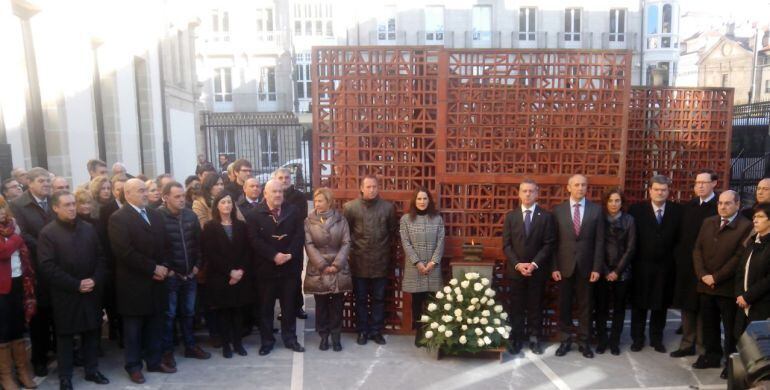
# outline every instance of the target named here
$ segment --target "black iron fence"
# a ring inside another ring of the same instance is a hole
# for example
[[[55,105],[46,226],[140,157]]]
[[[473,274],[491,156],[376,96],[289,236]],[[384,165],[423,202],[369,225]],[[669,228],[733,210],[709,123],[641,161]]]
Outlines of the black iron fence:
[[[732,151],[731,156],[732,163],[731,170],[730,187],[739,192],[745,204],[752,204],[755,198],[756,185],[759,180],[765,177],[770,177],[770,100],[751,104],[737,105],[734,109],[733,122]]]
[[[231,161],[242,158],[249,160],[252,164],[255,175],[261,183],[265,183],[273,171],[281,167],[289,169],[292,173],[292,180],[296,188],[306,193],[311,193],[312,173],[311,128],[299,123],[297,117],[290,113],[257,113],[249,112],[223,113],[201,112],[201,129],[205,134],[209,161],[217,161],[220,155],[226,155]]]

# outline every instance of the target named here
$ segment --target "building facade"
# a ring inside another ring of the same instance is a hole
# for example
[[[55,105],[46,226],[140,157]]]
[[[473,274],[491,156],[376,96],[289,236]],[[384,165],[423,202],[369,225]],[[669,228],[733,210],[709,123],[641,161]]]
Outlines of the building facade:
[[[1,0],[0,5],[0,38],[4,52],[3,70],[0,74],[0,144],[10,145],[11,158],[6,165],[28,168],[42,166],[76,184],[88,181],[86,162],[92,158],[101,158],[109,164],[120,161],[126,164],[129,172],[153,176],[166,172],[181,176],[193,173],[195,167],[197,104],[198,89],[194,57],[194,31],[198,23],[194,13],[185,14],[179,1],[156,2],[151,0],[88,2],[83,1],[51,2],[28,0]],[[141,19],[142,29],[135,28]]]

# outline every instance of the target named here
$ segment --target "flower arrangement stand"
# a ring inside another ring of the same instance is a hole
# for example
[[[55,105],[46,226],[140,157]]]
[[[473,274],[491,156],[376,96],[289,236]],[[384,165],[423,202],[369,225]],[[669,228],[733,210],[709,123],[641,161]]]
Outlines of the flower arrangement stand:
[[[436,360],[440,360],[447,357],[458,357],[467,358],[486,359],[490,360],[497,359],[500,363],[504,363],[504,356],[505,348],[492,348],[474,353],[463,352],[456,354],[449,354],[445,352],[440,348],[433,352],[435,353]]]
[[[474,261],[458,260],[454,260],[450,262],[452,278],[462,279],[462,277],[465,273],[472,272],[478,273],[482,277],[487,278],[490,280],[494,280],[493,276],[494,264],[493,262]]]

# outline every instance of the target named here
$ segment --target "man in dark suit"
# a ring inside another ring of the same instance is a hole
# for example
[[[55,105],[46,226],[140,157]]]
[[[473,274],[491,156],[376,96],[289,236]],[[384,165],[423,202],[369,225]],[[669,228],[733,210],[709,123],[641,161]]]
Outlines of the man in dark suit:
[[[508,350],[511,354],[519,354],[525,334],[525,317],[529,335],[529,346],[533,353],[542,354],[539,338],[542,334],[542,307],[545,285],[549,275],[551,256],[556,239],[553,218],[551,214],[536,204],[538,193],[538,186],[532,179],[525,179],[519,186],[518,194],[521,204],[520,209],[512,210],[506,215],[503,233],[503,245],[507,260],[507,275],[511,280],[511,319],[513,330],[510,335]]]
[[[590,347],[591,323],[592,284],[598,280],[604,263],[604,216],[601,207],[585,199],[588,182],[586,177],[580,174],[571,176],[566,187],[570,195],[569,200],[555,207],[553,211],[557,229],[557,249],[552,278],[559,283],[559,326],[561,334],[561,343],[556,352],[556,356],[564,356],[571,348],[572,309],[573,297],[577,299],[577,309],[579,322],[578,333],[579,349],[585,358],[593,358],[594,354]]]
[[[645,340],[645,330],[648,314],[650,319],[649,326],[650,345],[658,352],[666,353],[663,343],[663,332],[666,322],[666,316],[673,294],[675,265],[673,251],[677,242],[682,215],[681,206],[673,202],[668,202],[670,179],[662,174],[651,177],[648,189],[649,200],[635,204],[630,208],[629,213],[635,219],[637,236],[637,250],[632,265],[632,282],[633,288],[631,322],[632,351],[637,352],[643,348]]]
[[[697,287],[700,303],[700,314],[703,327],[703,342],[706,350],[691,367],[698,369],[720,367],[722,355],[727,359],[736,349],[733,329],[736,316],[734,278],[736,269],[745,249],[743,242],[749,235],[753,224],[739,213],[740,198],[737,192],[729,190],[720,194],[718,201],[718,215],[705,219],[700,230],[693,253],[693,265],[699,281]],[[721,338],[720,320],[724,330],[724,347],[720,346]],[[722,379],[727,379],[727,368],[721,374]]]
[[[142,373],[142,357],[146,361],[148,372],[175,373],[176,369],[161,362],[161,340],[165,314],[168,304],[168,295],[164,282],[169,273],[168,265],[171,254],[163,217],[155,210],[148,208],[147,188],[141,180],[134,178],[127,181],[124,186],[125,204],[109,218],[109,237],[115,259],[116,273],[116,287],[118,310],[122,317],[125,349],[125,368],[134,383],[140,384],[146,382]]]
[[[115,260],[113,255],[108,232],[109,219],[112,214],[121,208],[125,201],[123,193],[123,189],[128,177],[121,174],[112,177],[111,181],[112,187],[113,200],[102,206],[99,212],[99,225],[97,229],[102,245],[106,260],[106,268],[108,273],[104,288],[104,308],[107,314],[109,325],[108,336],[110,340],[118,340],[119,345],[123,345],[121,320],[117,310],[115,287]]]
[[[258,285],[261,343],[259,354],[263,356],[270,353],[275,343],[273,334],[274,306],[278,298],[283,315],[281,322],[281,336],[285,347],[296,352],[304,352],[304,348],[297,342],[295,309],[297,284],[302,267],[301,261],[304,243],[304,218],[293,205],[285,204],[283,186],[277,180],[269,180],[265,186],[265,199],[245,217],[249,233],[249,240],[253,251]]]
[[[743,208],[740,213],[746,218],[750,221],[752,220],[754,211],[753,206],[760,204],[770,203],[770,178],[764,178],[759,181],[756,187],[755,197],[756,196],[754,205]]]
[[[702,224],[706,218],[717,214],[717,196],[714,191],[717,185],[717,174],[712,170],[699,170],[695,177],[694,190],[695,197],[684,205],[679,240],[675,250],[676,268],[676,276],[673,303],[673,307],[681,309],[682,337],[678,350],[671,352],[670,357],[682,357],[696,354],[696,345],[702,344],[701,327],[698,314],[699,302],[696,288],[698,280],[694,272],[692,255],[696,240]]]
[[[262,198],[261,194],[262,192],[258,179],[251,177],[244,182],[243,189],[243,195],[237,200],[236,205],[239,209],[244,217],[261,202]]]
[[[50,175],[48,171],[42,168],[37,167],[28,170],[29,188],[22,195],[10,203],[10,207],[21,231],[21,235],[30,252],[30,257],[33,261],[33,268],[37,269],[39,265],[37,258],[37,242],[39,233],[52,218],[50,195],[51,191]],[[43,377],[48,375],[47,363],[48,365],[47,352],[53,348],[53,314],[51,304],[49,287],[47,282],[38,278],[36,288],[37,312],[32,318],[29,325],[31,346],[31,359],[36,376]]]

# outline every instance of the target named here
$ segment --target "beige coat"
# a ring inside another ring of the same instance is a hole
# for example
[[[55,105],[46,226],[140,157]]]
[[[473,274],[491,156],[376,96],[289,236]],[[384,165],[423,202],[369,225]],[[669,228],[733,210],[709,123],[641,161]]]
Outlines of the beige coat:
[[[348,259],[350,247],[350,237],[348,224],[345,218],[336,210],[331,210],[321,215],[311,212],[304,223],[305,235],[305,247],[308,258],[308,262],[304,284],[304,292],[314,294],[323,294],[344,292],[352,290],[352,282]],[[335,274],[323,274],[323,270],[332,264],[340,271]]]

